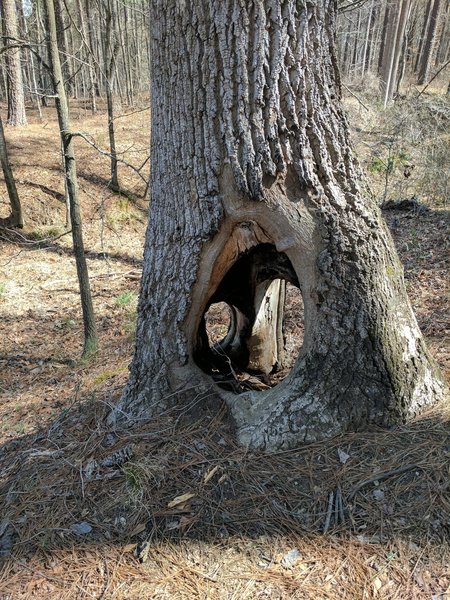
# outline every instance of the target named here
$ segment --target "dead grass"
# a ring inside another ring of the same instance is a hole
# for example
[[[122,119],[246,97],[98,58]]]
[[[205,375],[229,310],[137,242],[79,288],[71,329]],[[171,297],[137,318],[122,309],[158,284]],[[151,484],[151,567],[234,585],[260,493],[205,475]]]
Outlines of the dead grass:
[[[214,395],[196,398],[189,410],[186,406],[129,430],[108,429],[103,418],[123,388],[132,351],[132,335],[145,221],[145,203],[132,204],[107,191],[108,161],[77,142],[87,249],[101,344],[100,352],[88,363],[79,363],[82,331],[74,263],[68,237],[42,242],[35,237],[55,237],[52,227],[64,228],[63,190],[54,117],[49,109],[45,121],[7,134],[27,216],[24,238],[0,240],[1,429],[0,468],[0,549],[4,554],[0,580],[0,600],[98,598],[115,600],[155,598],[388,599],[450,599],[450,408],[441,406],[405,427],[354,434],[270,456],[237,448],[224,407],[216,404]],[[448,257],[448,210],[434,209],[424,213],[386,212],[403,262],[411,298],[433,354],[449,376]],[[146,148],[146,113],[121,119],[120,144]],[[104,113],[94,117],[80,111],[80,126],[101,140],[106,124]],[[122,184],[137,194],[143,187],[134,175],[121,171]]]

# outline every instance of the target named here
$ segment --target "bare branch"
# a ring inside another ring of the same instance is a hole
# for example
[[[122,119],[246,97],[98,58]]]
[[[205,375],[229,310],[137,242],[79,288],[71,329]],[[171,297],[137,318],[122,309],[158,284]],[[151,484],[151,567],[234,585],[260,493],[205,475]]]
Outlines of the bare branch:
[[[80,137],[85,140],[88,144],[94,148],[101,154],[110,158],[112,157],[111,153],[99,147],[95,142],[90,135],[82,132],[75,132],[71,133],[71,137]],[[142,175],[141,171],[146,164],[150,158],[147,157],[144,162],[140,167],[136,167],[127,161],[116,156],[114,157],[119,163],[123,164],[134,171],[141,179],[147,186],[148,180]]]

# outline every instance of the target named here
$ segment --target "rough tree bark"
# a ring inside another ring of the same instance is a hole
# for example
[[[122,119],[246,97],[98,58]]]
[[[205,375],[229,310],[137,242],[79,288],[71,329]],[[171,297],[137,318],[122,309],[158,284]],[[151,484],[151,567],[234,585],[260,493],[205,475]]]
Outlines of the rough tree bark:
[[[195,390],[212,391],[227,402],[235,421],[238,439],[245,445],[273,450],[373,425],[388,425],[406,420],[442,396],[444,387],[420,333],[405,291],[403,272],[390,237],[376,204],[367,195],[358,167],[351,154],[346,121],[339,102],[340,88],[333,43],[334,1],[218,0],[185,2],[152,0],[152,102],[151,205],[138,316],[136,349],[128,384],[111,420],[156,415]],[[242,366],[251,336],[257,287],[252,283],[284,279],[300,286],[305,308],[305,334],[302,350],[288,378],[268,391],[236,394],[220,389],[211,378],[213,349],[203,348],[203,317],[210,303],[223,300],[232,303],[238,315],[231,327]]]
[[[21,126],[27,123],[25,108],[25,102],[21,64],[21,60],[20,49],[10,49],[6,53],[7,87],[8,103],[7,124],[14,126]],[[18,39],[17,13],[16,12],[15,0],[3,0],[1,7],[3,15],[3,26],[5,38],[5,46]]]

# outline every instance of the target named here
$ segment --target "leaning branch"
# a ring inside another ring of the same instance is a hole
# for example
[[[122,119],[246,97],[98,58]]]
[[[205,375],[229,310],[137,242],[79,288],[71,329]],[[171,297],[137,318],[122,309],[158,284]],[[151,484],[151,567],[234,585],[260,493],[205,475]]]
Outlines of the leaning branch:
[[[350,2],[342,6],[338,6],[338,11],[342,13],[362,6],[368,2],[368,0],[356,0],[352,2]]]
[[[362,101],[349,87],[344,84],[341,85],[358,101],[360,105],[368,111],[370,112],[369,108],[365,105]]]
[[[418,95],[417,97],[420,97],[441,72],[450,64],[450,60],[449,58],[442,66],[434,75],[427,84],[421,91]]]
[[[50,66],[45,62],[37,51],[33,47],[33,45],[28,42],[16,38],[5,36],[1,36],[3,40],[8,40],[12,42],[12,43],[3,46],[0,50],[0,55],[10,50],[15,49],[28,49],[38,60],[38,61],[46,70],[51,71]],[[40,44],[33,44],[36,45]]]

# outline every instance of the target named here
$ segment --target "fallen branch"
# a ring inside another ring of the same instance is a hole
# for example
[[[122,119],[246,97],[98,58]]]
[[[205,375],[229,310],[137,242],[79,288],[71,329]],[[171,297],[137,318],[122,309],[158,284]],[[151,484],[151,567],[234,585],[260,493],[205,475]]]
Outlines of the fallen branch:
[[[358,492],[364,487],[372,483],[382,481],[392,476],[400,474],[416,469],[421,468],[416,464],[411,464],[384,472],[379,473],[375,475],[368,479],[364,480],[353,487],[350,491],[348,498],[349,501],[353,499]]]

